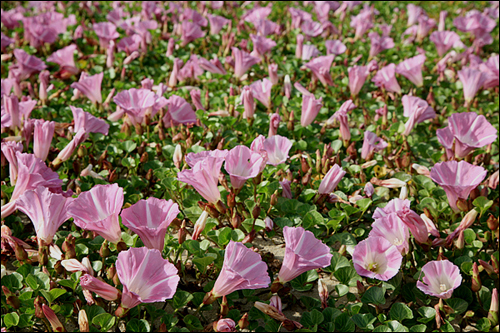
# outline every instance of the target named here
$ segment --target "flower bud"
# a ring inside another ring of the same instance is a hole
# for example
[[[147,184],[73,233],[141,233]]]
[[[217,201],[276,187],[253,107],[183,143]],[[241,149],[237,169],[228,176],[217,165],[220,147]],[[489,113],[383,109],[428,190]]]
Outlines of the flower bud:
[[[357,285],[358,293],[363,294],[365,291],[365,287],[361,281],[357,280]]]
[[[240,216],[237,212],[236,210],[235,210],[233,215],[231,219],[231,224],[233,228],[234,229],[238,229],[241,225],[242,220]]]
[[[265,230],[268,232],[272,231],[274,227],[274,223],[271,218],[267,216],[264,221],[265,223]]]
[[[456,204],[460,211],[466,212],[469,211],[469,206],[467,200],[462,198],[458,198]]]
[[[329,306],[328,305],[327,302],[329,295],[327,286],[323,279],[319,279],[318,282],[318,290],[321,301],[322,307],[324,309]]]
[[[256,219],[259,217],[261,210],[260,204],[257,203],[254,207],[252,211],[252,216],[255,220]]]
[[[197,240],[202,231],[205,229],[206,223],[209,215],[207,211],[203,211],[199,218],[198,219],[195,224],[194,229],[192,236],[193,241],[194,240]]]
[[[64,250],[65,255],[65,259],[77,258],[76,257],[75,242],[75,238],[71,234],[67,236],[67,237],[63,243],[61,248],[63,252]]]
[[[499,304],[498,292],[497,288],[493,288],[492,296],[490,308],[488,315],[488,319],[490,320],[491,324],[491,326],[496,326],[499,322],[498,318]]]
[[[24,260],[28,259],[28,255],[26,251],[23,246],[16,242],[14,242],[15,248],[14,250],[15,252],[16,259],[21,262],[26,261]],[[3,243],[3,238],[2,241]],[[2,245],[3,247],[3,244]]]
[[[80,332],[89,332],[89,324],[86,312],[84,309],[80,310],[78,316],[78,320],[79,328]]]
[[[460,230],[458,238],[456,242],[456,247],[459,249],[463,249],[465,245],[464,231],[462,230]]]
[[[494,231],[498,229],[499,223],[499,219],[494,217],[492,214],[490,214],[487,221],[487,224],[490,230]]]
[[[227,203],[228,207],[232,209],[233,208],[236,206],[235,194],[231,192],[227,195]]]
[[[224,204],[221,200],[218,200],[217,204],[216,202],[216,207],[217,211],[223,215],[225,215],[227,210],[226,206]]]
[[[6,300],[7,304],[11,306],[15,309],[19,309],[20,305],[20,302],[18,298],[15,294],[16,293],[11,292],[6,286],[2,286],[2,290],[6,298]]]
[[[44,304],[42,304],[42,310],[46,318],[49,322],[54,332],[64,332],[66,331],[64,327],[53,310],[48,306]]]
[[[110,254],[109,246],[108,245],[108,241],[106,240],[104,240],[99,251],[100,256],[103,258],[107,258]]]
[[[495,275],[494,269],[492,265],[491,265],[487,262],[480,259],[478,261],[479,263],[489,275]]]
[[[492,265],[493,268],[495,273],[498,274],[499,274],[499,264],[497,258],[493,255],[491,255],[491,259]]]
[[[271,206],[275,206],[276,205],[278,200],[277,197],[277,191],[274,191],[276,192],[271,195],[270,204]]]
[[[257,234],[255,230],[253,230],[248,234],[246,235],[242,241],[243,244],[250,243],[252,243],[255,238]]]
[[[226,296],[223,296],[221,303],[221,307],[220,312],[221,316],[225,317],[229,311],[229,307],[228,305]]]
[[[240,329],[244,329],[249,326],[248,313],[245,313],[238,322],[238,325]]]
[[[186,234],[187,236],[186,228],[186,224],[185,220],[183,220],[180,229],[179,227],[178,236],[178,243],[181,244],[186,240]]]
[[[472,284],[471,288],[473,292],[478,292],[481,288],[482,286],[481,281],[479,276],[479,272],[477,263],[473,263],[473,267]]]
[[[284,79],[284,93],[287,98],[290,99],[292,87],[291,83],[290,76],[287,74]]]
[[[173,161],[176,168],[180,169],[182,161],[183,156],[182,151],[180,144],[177,144],[173,155]]]

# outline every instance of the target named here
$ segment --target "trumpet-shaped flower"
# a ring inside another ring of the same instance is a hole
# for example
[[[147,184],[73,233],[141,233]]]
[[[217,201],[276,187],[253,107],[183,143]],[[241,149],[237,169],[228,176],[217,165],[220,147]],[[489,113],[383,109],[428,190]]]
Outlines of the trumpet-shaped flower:
[[[227,73],[220,62],[217,57],[209,61],[203,57],[199,57],[198,59],[198,63],[200,68],[210,72],[212,73],[225,75]]]
[[[228,150],[221,150],[215,149],[217,150],[198,152],[200,153],[188,153],[185,158],[186,163],[192,168],[193,168],[196,163],[203,160],[207,157],[209,156],[213,157],[218,158],[223,161],[228,153]]]
[[[417,281],[417,288],[426,294],[437,297],[441,299],[447,299],[451,297],[454,290],[460,286],[462,279],[459,268],[451,262],[447,260],[430,261],[423,266],[421,271],[424,275],[422,281]]]
[[[248,289],[258,289],[268,287],[271,281],[267,269],[267,265],[262,261],[261,256],[248,248],[244,244],[237,242],[231,240],[225,250],[223,267],[215,283],[213,288],[205,297],[204,304],[210,304],[217,298],[228,295],[237,290]]]
[[[336,164],[330,168],[330,169],[325,176],[320,185],[318,191],[318,193],[323,194],[329,194],[333,192],[339,183],[340,181],[346,173],[341,167]]]
[[[487,77],[484,73],[477,69],[469,68],[465,67],[458,71],[458,77],[462,83],[465,101],[466,101],[466,104],[471,102],[474,98],[477,93],[483,86],[487,79]]]
[[[38,238],[41,239],[48,244],[52,242],[53,237],[59,228],[69,217],[67,210],[69,204],[72,200],[71,198],[67,198],[60,194],[52,193],[47,187],[39,186],[34,190],[29,190],[24,192],[16,201],[16,207],[28,216],[35,227],[35,230]]]
[[[369,71],[367,66],[354,66],[348,68],[349,83],[349,87],[351,94],[351,96],[357,96],[359,92],[364,84],[369,74]]]
[[[217,186],[219,177],[220,169],[224,160],[221,158],[209,156],[203,160],[196,163],[192,169],[186,169],[178,173],[178,180],[194,187],[197,192],[208,201],[213,204],[216,204],[220,199],[220,193]]]
[[[242,145],[239,145],[232,149],[231,149],[225,157],[225,168],[230,176],[232,186],[236,189],[241,189],[247,179],[255,178],[262,170],[266,162],[260,153],[254,152],[247,147]]]
[[[255,98],[268,108],[271,106],[271,96],[272,82],[266,78],[263,78],[265,79],[259,80],[251,84],[250,87],[252,90],[253,97]]]
[[[310,38],[311,37],[316,37],[320,35],[323,31],[323,27],[321,23],[310,20],[307,20],[302,22],[301,26],[300,26],[303,33]]]
[[[51,142],[54,134],[55,127],[55,123],[51,121],[35,120],[34,125],[34,155],[44,161],[46,160],[51,146]]]
[[[178,205],[171,200],[163,200],[151,197],[146,200],[140,200],[130,207],[123,210],[120,215],[122,218],[122,223],[134,232],[139,235],[144,244],[148,248],[163,251],[166,231],[171,222],[175,219],[179,211]]]
[[[276,42],[271,39],[262,36],[251,34],[250,33],[250,37],[253,43],[253,51],[251,54],[254,56],[262,56],[268,52],[271,51],[272,48],[276,46]]]
[[[397,247],[384,237],[369,237],[357,244],[352,255],[354,267],[359,275],[384,281],[387,281],[396,275],[400,268],[402,261],[402,256]]]
[[[17,180],[18,170],[18,164],[17,159],[16,152],[22,152],[23,146],[21,142],[9,141],[5,141],[7,142],[2,142],[1,146],[1,150],[4,156],[9,163],[9,176],[11,185],[15,185]]]
[[[131,36],[125,37],[120,40],[116,45],[118,50],[126,52],[126,54],[130,56],[134,51],[138,51],[142,41],[142,39],[139,34],[134,34]]]
[[[216,15],[209,14],[207,15],[210,25],[210,33],[211,35],[215,35],[219,34],[219,33],[224,26],[231,22],[230,20],[224,17]]]
[[[370,32],[368,35],[370,39],[371,43],[370,54],[369,52],[370,57],[374,57],[384,50],[390,49],[394,47],[394,42],[392,38],[385,36],[381,36],[377,33],[375,32]]]
[[[335,55],[331,54],[333,55],[322,56],[315,58],[309,62],[304,65],[305,67],[309,68],[315,77],[320,80],[322,84],[326,86],[329,85],[333,85],[333,81],[330,74],[330,68],[334,59]]]
[[[377,207],[374,212],[372,217],[376,220],[397,212],[402,211],[404,207],[409,208],[410,206],[410,201],[405,199],[404,200],[397,198],[390,200],[385,207],[381,208]]]
[[[14,49],[14,55],[17,61],[16,65],[14,70],[19,73],[19,80],[24,80],[28,78],[33,74],[41,71],[47,68],[46,64],[41,60],[35,56],[30,55],[21,49]]]
[[[344,53],[347,49],[346,47],[341,41],[337,40],[327,40],[325,43],[326,51],[327,49],[327,54],[339,55]]]
[[[474,112],[470,112],[466,113],[460,113],[452,114],[448,119],[448,126],[442,129],[438,129],[436,133],[439,141],[446,149],[449,158],[454,155],[458,158],[464,158],[476,148],[483,147],[493,142],[497,139],[497,131],[486,119],[483,115],[478,115]]]
[[[461,42],[458,34],[452,31],[436,31],[431,34],[430,39],[436,46],[437,51],[439,56],[442,57],[446,52],[452,48],[465,48],[465,45]]]
[[[403,256],[409,251],[409,232],[408,228],[401,220],[396,214],[390,214],[386,216],[375,220],[375,221],[372,225],[372,229],[369,234],[369,237],[382,237],[386,239],[395,246]]]
[[[286,245],[285,254],[282,266],[274,283],[284,283],[292,280],[303,273],[313,269],[326,267],[330,265],[332,256],[330,253],[330,248],[315,237],[313,233],[301,227],[290,227],[286,226],[282,229]]]
[[[289,157],[288,153],[292,146],[292,142],[287,138],[279,135],[276,135],[269,138],[265,139],[262,145],[263,149],[267,152],[268,159],[266,163],[275,166],[279,164],[285,163],[288,157]]]
[[[128,90],[122,91],[116,95],[112,100],[126,113],[133,125],[140,124],[142,123],[145,115],[149,112],[151,116],[154,116],[153,110],[153,106],[156,101],[156,97],[155,93],[150,90],[146,89],[137,89],[133,88]]]
[[[123,292],[121,302],[121,308],[130,309],[142,303],[147,303],[162,302],[173,297],[176,291],[180,279],[177,268],[167,260],[162,257],[161,252],[155,249],[143,248],[130,248],[129,250],[120,252],[116,263],[116,268],[119,279],[123,286]]]
[[[77,48],[75,44],[72,44],[68,46],[56,51],[49,56],[46,61],[56,63],[60,66],[61,78],[68,78],[74,75],[78,74],[79,70],[76,66],[74,60],[74,52]]]
[[[322,107],[322,96],[318,100],[312,95],[303,95],[302,100],[301,126],[305,127],[311,124],[314,120],[318,114]]]
[[[363,159],[367,159],[372,153],[374,151],[380,151],[384,149],[388,146],[387,142],[380,138],[375,134],[369,131],[365,131],[364,134],[364,139],[363,143],[361,156]]]
[[[458,199],[467,199],[471,191],[479,185],[483,181],[486,176],[487,172],[483,167],[477,166],[470,164],[465,161],[449,161],[447,162],[438,163],[432,167],[430,174],[431,179],[442,187],[445,191],[451,208],[455,211],[459,211],[459,210],[456,204]]]
[[[185,46],[192,41],[205,36],[205,32],[201,30],[201,28],[198,24],[191,22],[187,21],[183,21],[182,23],[181,30],[182,46]]]
[[[427,243],[429,231],[428,233],[427,225],[423,219],[415,212],[407,207],[403,207],[401,210],[396,213],[401,220],[410,230],[415,239],[419,243]]]
[[[388,91],[400,94],[401,92],[401,88],[395,76],[396,70],[395,71],[396,66],[394,64],[390,64],[377,71],[376,75],[373,77],[372,82],[374,82],[377,87],[383,88]]]
[[[78,82],[71,83],[71,87],[77,90],[82,93],[90,99],[92,103],[102,103],[101,88],[104,73],[102,72],[89,77],[86,73],[82,73]]]
[[[396,72],[404,76],[418,87],[421,87],[423,84],[422,67],[426,59],[425,55],[422,54],[405,60],[397,65]]]
[[[236,78],[240,78],[254,65],[260,62],[262,60],[258,57],[256,57],[238,49],[239,48],[232,47],[232,53],[234,60],[235,64],[234,69],[234,74]]]
[[[121,231],[118,217],[122,207],[124,198],[123,189],[116,184],[110,185],[97,185],[91,188],[89,191],[83,192],[69,205],[68,212],[69,216],[74,217],[74,223],[79,227],[85,230],[94,231],[112,243],[118,243],[121,239]]]
[[[95,293],[106,300],[110,301],[114,301],[118,299],[120,295],[120,291],[114,287],[95,277],[89,274],[85,274],[80,277],[80,284],[84,290],[88,290]]]
[[[405,125],[405,130],[403,134],[408,136],[415,125],[429,119],[435,118],[436,114],[433,108],[429,106],[426,101],[418,97],[405,95],[402,99],[402,102],[404,110],[404,116],[409,118]]]
[[[196,114],[193,110],[190,104],[184,99],[176,95],[172,95],[168,100],[168,110],[163,118],[164,126],[168,128],[172,126],[171,121],[175,127],[180,124],[185,124],[196,123]]]
[[[109,22],[98,22],[100,23],[95,23],[93,26],[94,31],[99,38],[99,42],[101,47],[103,48],[107,48],[109,44],[109,42],[118,38],[119,38],[120,34],[116,31],[116,27],[113,23]]]

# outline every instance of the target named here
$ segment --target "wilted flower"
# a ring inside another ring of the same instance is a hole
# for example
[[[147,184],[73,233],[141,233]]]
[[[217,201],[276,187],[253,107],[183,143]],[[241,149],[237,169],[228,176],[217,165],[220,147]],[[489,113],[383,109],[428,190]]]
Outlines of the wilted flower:
[[[68,215],[74,218],[74,223],[79,227],[85,230],[94,231],[112,243],[118,243],[121,239],[121,230],[118,216],[123,205],[124,196],[123,195],[123,189],[116,184],[110,185],[96,185],[88,191],[82,193],[75,199],[71,203],[68,208]]]
[[[445,191],[451,208],[455,211],[459,211],[457,204],[457,199],[467,199],[471,191],[479,185],[486,176],[487,172],[484,168],[470,164],[465,161],[450,161],[446,162],[438,163],[432,167],[430,174],[431,179],[442,187]]]
[[[447,299],[451,297],[454,290],[460,286],[462,279],[459,268],[448,260],[430,261],[422,267],[422,273],[424,274],[423,281],[417,281],[417,288],[426,294],[443,299]]]
[[[369,237],[357,244],[352,255],[354,267],[359,275],[384,281],[387,281],[396,275],[400,268],[402,261],[402,256],[397,247],[390,242],[386,238],[380,237]]]
[[[171,200],[163,200],[151,197],[146,200],[140,200],[130,207],[123,210],[120,215],[122,218],[122,223],[134,232],[139,235],[144,244],[148,248],[163,251],[166,231],[171,222],[175,219],[179,211],[178,205]]]
[[[143,248],[130,248],[129,250],[120,252],[116,262],[116,268],[118,277],[123,286],[123,292],[120,306],[124,309],[130,309],[142,303],[147,303],[162,302],[173,297],[175,293],[180,279],[177,268],[167,260],[162,257],[161,252],[156,249]]]

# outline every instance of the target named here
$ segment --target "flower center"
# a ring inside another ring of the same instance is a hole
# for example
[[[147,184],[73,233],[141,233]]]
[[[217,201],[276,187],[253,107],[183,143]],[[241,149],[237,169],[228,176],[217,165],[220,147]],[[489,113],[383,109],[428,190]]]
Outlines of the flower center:
[[[440,290],[444,292],[445,291],[448,289],[446,285],[447,284],[442,283],[444,284],[440,284]]]
[[[368,263],[367,270],[368,270],[372,272],[377,273],[378,271],[378,264],[376,263],[370,263],[369,265]]]
[[[396,237],[395,239],[394,237],[393,244],[393,245],[398,246],[402,245],[403,243],[403,241]]]

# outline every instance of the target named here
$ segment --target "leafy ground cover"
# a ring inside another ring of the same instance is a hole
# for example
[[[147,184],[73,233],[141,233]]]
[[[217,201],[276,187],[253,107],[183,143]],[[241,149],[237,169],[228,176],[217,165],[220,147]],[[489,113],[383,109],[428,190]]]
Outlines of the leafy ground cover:
[[[499,108],[498,3],[476,2],[221,2],[44,2],[2,2],[2,170],[2,331],[309,331],[498,331]]]

